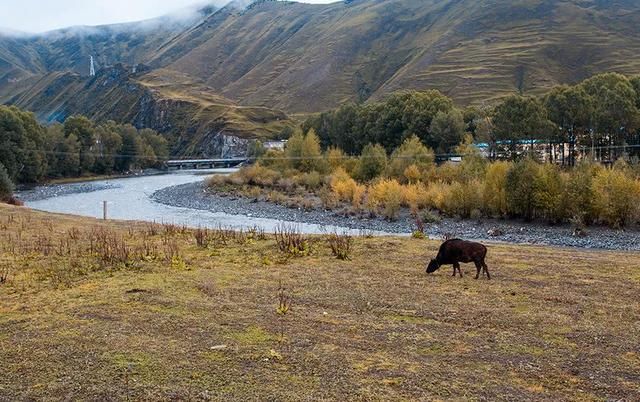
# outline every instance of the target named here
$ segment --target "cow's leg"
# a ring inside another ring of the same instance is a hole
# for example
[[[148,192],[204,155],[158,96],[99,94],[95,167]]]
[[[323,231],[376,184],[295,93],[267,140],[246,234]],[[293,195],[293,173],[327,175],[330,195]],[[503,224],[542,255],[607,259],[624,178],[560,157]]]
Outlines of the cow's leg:
[[[483,268],[481,263],[477,261],[476,260],[475,264],[477,271],[477,273],[475,279],[477,280],[479,277],[481,270],[481,268],[484,272],[484,268]]]
[[[463,274],[462,274],[460,265],[457,261],[455,264],[454,262],[454,277],[455,275],[456,268],[458,272],[459,273],[461,278],[462,278]]]
[[[492,279],[491,278],[488,268],[485,262],[483,260],[482,265],[484,269],[484,272],[486,272],[488,280]]]

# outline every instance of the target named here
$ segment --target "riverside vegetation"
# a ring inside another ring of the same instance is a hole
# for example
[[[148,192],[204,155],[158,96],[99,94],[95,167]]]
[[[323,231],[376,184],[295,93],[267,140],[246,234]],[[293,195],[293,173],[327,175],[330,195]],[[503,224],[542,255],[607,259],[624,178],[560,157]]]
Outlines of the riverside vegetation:
[[[382,102],[347,106],[308,119],[290,139],[285,150],[253,151],[257,162],[228,177],[213,177],[208,184],[219,191],[236,191],[241,194],[308,209],[319,208],[343,210],[347,214],[381,215],[394,220],[403,207],[408,208],[418,221],[431,221],[439,217],[431,211],[462,218],[503,217],[544,220],[550,223],[571,222],[575,225],[602,224],[617,228],[636,224],[640,215],[640,141],[640,78],[630,78],[617,74],[602,74],[573,86],[559,86],[540,98],[510,96],[490,110],[457,109],[451,100],[437,91],[399,93]],[[490,158],[485,158],[473,143],[487,140]],[[460,155],[463,162],[436,164],[437,158]],[[594,160],[611,161],[606,167]],[[534,144],[543,144],[543,151],[535,149]],[[540,163],[541,158],[553,163]]]
[[[337,400],[444,399],[564,399],[568,400],[639,399],[638,331],[640,275],[629,267],[640,265],[639,254],[499,244],[489,245],[488,263],[492,268],[492,281],[474,281],[470,275],[454,279],[447,274],[424,275],[427,259],[436,253],[441,242],[411,239],[300,235],[293,227],[281,226],[276,237],[257,229],[237,233],[226,229],[194,229],[148,223],[112,222],[43,213],[0,204],[0,397],[10,400],[45,399],[155,400],[160,399],[238,400],[255,399],[299,400],[304,398]]]
[[[540,163],[528,157],[517,161],[488,161],[477,152],[468,140],[459,146],[459,152],[466,155],[460,164],[447,163],[437,166],[434,162],[434,154],[415,137],[410,137],[388,158],[384,149],[377,145],[366,146],[360,158],[348,158],[338,149],[333,148],[322,154],[317,136],[312,131],[306,135],[297,134],[292,137],[283,155],[270,152],[256,163],[228,176],[212,176],[208,184],[216,191],[234,191],[244,196],[259,197],[274,202],[306,209],[319,208],[338,210],[351,215],[381,215],[391,220],[396,219],[404,206],[413,214],[418,222],[432,222],[439,219],[439,214],[464,218],[479,218],[483,217],[537,219],[553,223],[570,222],[579,227],[590,224],[602,224],[617,228],[637,224],[640,212],[640,166],[620,160],[610,167],[583,160],[575,168],[562,170],[558,165]]]

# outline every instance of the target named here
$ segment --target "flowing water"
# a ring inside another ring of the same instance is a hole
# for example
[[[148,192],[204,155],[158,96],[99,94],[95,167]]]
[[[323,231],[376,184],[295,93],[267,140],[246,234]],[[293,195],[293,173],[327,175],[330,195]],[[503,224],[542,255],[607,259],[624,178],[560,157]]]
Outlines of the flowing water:
[[[44,192],[46,198],[26,202],[26,206],[37,210],[99,218],[103,218],[103,201],[107,202],[108,219],[151,221],[199,227],[207,227],[214,228],[220,226],[238,228],[247,228],[257,226],[272,232],[281,221],[244,215],[242,211],[232,214],[174,207],[157,203],[151,199],[152,194],[160,189],[204,180],[208,175],[229,173],[229,170],[210,170],[206,171],[183,171],[161,175],[118,179],[90,182],[83,185],[83,191],[66,194],[64,190],[77,185],[64,185],[34,189],[33,193]],[[313,234],[335,231],[356,233],[355,231],[337,227],[326,227],[313,224],[295,223],[301,232]],[[23,193],[24,198],[29,200],[28,193]]]

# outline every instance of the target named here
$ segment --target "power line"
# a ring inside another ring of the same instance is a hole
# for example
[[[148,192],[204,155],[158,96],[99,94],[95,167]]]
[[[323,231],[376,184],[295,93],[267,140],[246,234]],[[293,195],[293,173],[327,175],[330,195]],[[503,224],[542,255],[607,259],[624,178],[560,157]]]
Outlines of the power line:
[[[199,156],[183,156],[179,159],[169,157],[147,156],[143,154],[110,154],[94,152],[86,152],[80,151],[76,152],[30,149],[25,149],[24,152],[34,152],[49,155],[72,156],[91,156],[97,158],[107,158],[111,157],[116,159],[131,158],[160,162],[175,161],[177,162],[204,159],[212,159]],[[248,160],[280,161],[293,160],[316,160],[327,159],[326,155],[310,157],[301,156],[297,157],[284,155],[275,157],[247,157]],[[617,145],[592,147],[587,145],[576,146],[576,150],[588,151],[595,150],[604,150],[636,148],[640,148],[640,144],[634,145]],[[453,157],[460,157],[477,155],[477,153],[435,153],[431,155],[436,158]],[[368,158],[377,158],[374,156],[365,156],[346,155],[339,157],[332,157],[328,159],[348,160]],[[389,159],[396,160],[403,160],[416,159],[416,156],[390,156]],[[537,144],[540,147],[547,146],[550,144]]]

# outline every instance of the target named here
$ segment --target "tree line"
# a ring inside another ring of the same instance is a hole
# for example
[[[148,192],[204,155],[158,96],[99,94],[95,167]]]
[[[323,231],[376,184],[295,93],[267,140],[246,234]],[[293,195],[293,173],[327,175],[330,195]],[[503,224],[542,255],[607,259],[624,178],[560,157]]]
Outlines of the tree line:
[[[97,124],[83,116],[71,116],[62,124],[57,123],[49,126],[44,126],[38,123],[33,113],[23,111],[13,106],[0,106],[0,182],[8,180],[13,183],[36,183],[52,178],[73,177],[94,174],[98,175],[128,172],[132,170],[155,167],[170,155],[167,139],[150,129],[138,129],[128,124],[118,124],[112,121]]]
[[[456,108],[452,100],[438,91],[396,93],[381,102],[345,105],[309,118],[303,124],[303,132],[313,128],[318,135],[323,148],[335,146],[352,155],[359,155],[368,144],[380,144],[389,154],[406,139],[414,135],[438,154],[454,154],[456,145],[463,140],[465,133],[470,133],[476,141],[487,142],[491,158],[515,159],[519,154],[518,144],[527,143],[545,144],[544,150],[550,159],[556,159],[563,164],[575,165],[578,152],[591,155],[594,159],[612,161],[624,156],[638,157],[640,150],[640,76],[630,78],[615,72],[595,76],[575,85],[561,85],[538,97],[510,95],[491,107],[476,107]]]

